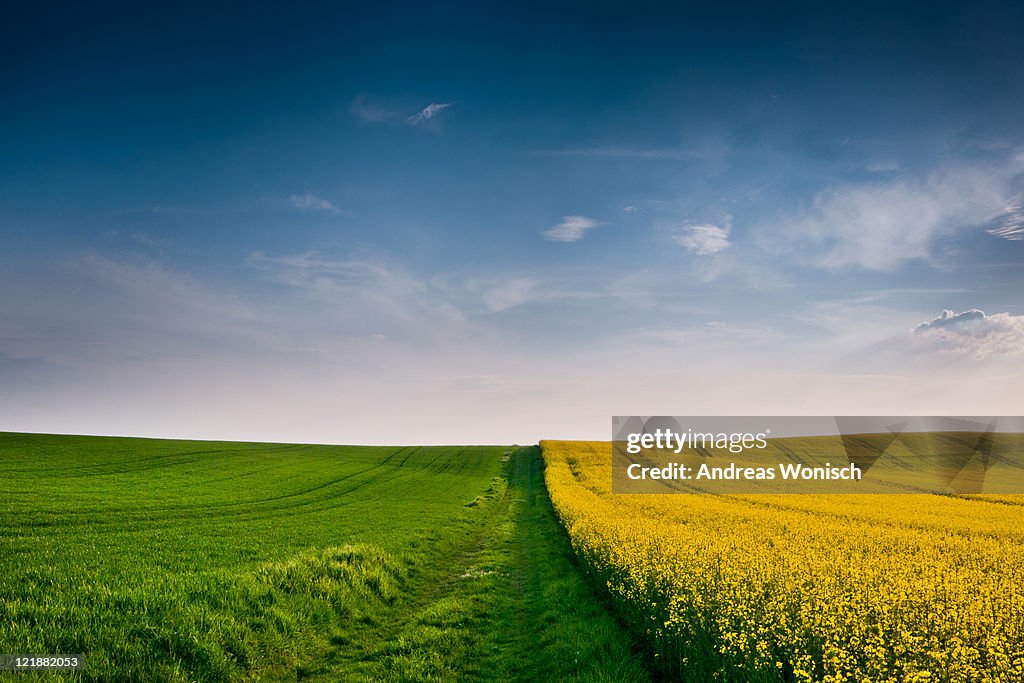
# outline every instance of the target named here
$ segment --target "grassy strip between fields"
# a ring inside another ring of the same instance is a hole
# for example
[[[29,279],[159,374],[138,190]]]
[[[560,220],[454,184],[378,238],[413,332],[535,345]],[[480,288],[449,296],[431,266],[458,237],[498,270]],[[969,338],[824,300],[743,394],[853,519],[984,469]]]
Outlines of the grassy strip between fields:
[[[490,500],[484,521],[467,536],[461,554],[448,560],[423,578],[416,597],[376,628],[358,631],[343,639],[324,661],[314,677],[317,681],[350,680],[421,681],[426,680],[493,680],[634,681],[647,680],[647,674],[633,638],[616,623],[576,570],[566,536],[555,518],[544,487],[539,447],[516,450],[509,464],[505,489]]]

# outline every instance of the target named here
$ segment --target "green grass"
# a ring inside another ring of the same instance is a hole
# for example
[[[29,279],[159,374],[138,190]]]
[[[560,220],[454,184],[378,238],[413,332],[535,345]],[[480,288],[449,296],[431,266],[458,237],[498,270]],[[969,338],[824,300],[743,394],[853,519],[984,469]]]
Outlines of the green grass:
[[[500,447],[337,447],[0,434],[0,653],[83,653],[88,669],[69,678],[103,681],[368,680],[546,679],[635,680],[645,678],[630,638],[611,618],[571,564],[569,548],[543,490],[538,450]],[[60,679],[52,674],[7,674],[13,680]]]
[[[503,487],[492,492],[494,498],[480,524],[474,529],[462,553],[432,574],[416,602],[400,612],[394,622],[369,637],[347,642],[329,655],[317,673],[319,681],[354,680],[416,681],[429,680],[619,681],[624,682],[648,680],[643,653],[637,650],[637,641],[620,626],[596,598],[573,562],[571,546],[551,507],[543,481],[543,463],[539,447],[517,449],[510,457]]]

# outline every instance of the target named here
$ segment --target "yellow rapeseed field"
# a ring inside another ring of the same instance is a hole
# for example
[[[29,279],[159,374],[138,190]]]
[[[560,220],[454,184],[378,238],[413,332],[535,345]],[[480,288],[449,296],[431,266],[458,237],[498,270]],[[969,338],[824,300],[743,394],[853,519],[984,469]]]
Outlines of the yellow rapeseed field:
[[[1024,681],[1024,496],[966,497],[927,495],[811,495],[611,494],[611,444],[607,442],[542,441],[550,497],[584,566],[606,587],[620,612],[649,641],[663,673],[682,680],[761,681],[935,681],[972,683]]]

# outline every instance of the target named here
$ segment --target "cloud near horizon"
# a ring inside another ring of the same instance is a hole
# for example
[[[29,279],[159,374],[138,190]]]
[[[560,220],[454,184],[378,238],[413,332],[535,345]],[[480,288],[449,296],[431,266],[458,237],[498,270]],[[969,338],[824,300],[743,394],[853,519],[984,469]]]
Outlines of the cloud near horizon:
[[[914,336],[939,350],[964,354],[980,359],[994,356],[1024,353],[1024,316],[998,313],[989,316],[977,308],[958,313],[946,309],[937,317],[930,321],[922,323],[913,329]]]

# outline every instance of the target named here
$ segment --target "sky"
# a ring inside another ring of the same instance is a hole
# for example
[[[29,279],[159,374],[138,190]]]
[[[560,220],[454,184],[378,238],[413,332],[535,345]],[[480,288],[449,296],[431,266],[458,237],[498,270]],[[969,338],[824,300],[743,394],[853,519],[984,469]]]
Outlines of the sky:
[[[62,7],[24,2],[11,5],[0,41],[0,430],[335,443],[531,443],[543,438],[609,438],[612,415],[1024,415],[1024,107],[1024,7],[1019,3],[377,3],[315,3],[210,7],[192,3],[72,4]]]

